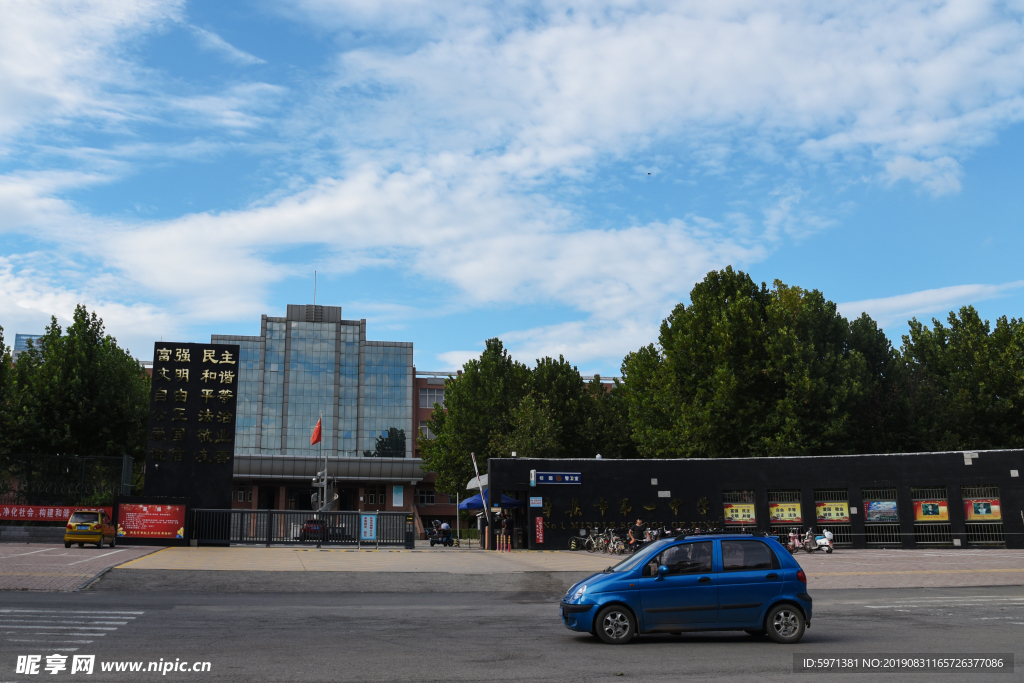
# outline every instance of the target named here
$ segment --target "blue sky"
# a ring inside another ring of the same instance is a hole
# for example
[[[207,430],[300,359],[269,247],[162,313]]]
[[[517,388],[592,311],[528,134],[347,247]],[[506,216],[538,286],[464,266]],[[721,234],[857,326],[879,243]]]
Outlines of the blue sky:
[[[926,320],[971,303],[987,317],[1024,316],[1021,227],[1024,162],[1024,2],[611,2],[379,3],[313,0],[187,2],[42,0],[8,5],[0,29],[0,323],[8,334],[42,331],[51,314],[66,322],[78,301],[100,312],[112,334],[145,360],[157,338],[201,341],[213,333],[256,334],[261,313],[283,315],[285,304],[311,302],[313,269],[319,271],[318,303],[341,305],[347,318],[366,318],[372,339],[414,341],[419,369],[452,369],[481,350],[485,338],[499,335],[521,361],[562,353],[586,373],[617,374],[623,354],[656,339],[658,323],[707,271],[731,264],[761,279],[820,289],[850,317],[867,310],[897,343],[911,316]]]

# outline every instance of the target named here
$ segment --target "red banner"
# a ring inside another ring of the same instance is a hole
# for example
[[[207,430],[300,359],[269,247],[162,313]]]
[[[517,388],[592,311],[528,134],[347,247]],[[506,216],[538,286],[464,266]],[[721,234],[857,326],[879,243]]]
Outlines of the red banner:
[[[2,505],[0,509],[0,520],[39,521],[45,521],[66,524],[71,515],[77,510],[97,511],[102,510],[112,517],[113,513],[113,507],[92,507],[58,506],[8,505]]]
[[[122,538],[183,538],[184,529],[185,505],[179,505],[121,504],[119,508],[119,518],[117,528],[117,537]]]
[[[537,516],[539,517],[535,517],[535,538],[537,543],[544,543],[544,528],[543,517]]]

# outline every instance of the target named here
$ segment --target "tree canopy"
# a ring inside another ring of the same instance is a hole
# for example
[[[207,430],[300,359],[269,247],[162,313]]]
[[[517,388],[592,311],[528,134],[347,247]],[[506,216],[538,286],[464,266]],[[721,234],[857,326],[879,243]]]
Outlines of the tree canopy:
[[[149,390],[149,376],[128,352],[119,348],[115,339],[104,333],[103,321],[79,305],[66,332],[53,317],[43,336],[18,356],[6,381],[2,447],[7,453],[97,455],[142,457],[145,451]]]

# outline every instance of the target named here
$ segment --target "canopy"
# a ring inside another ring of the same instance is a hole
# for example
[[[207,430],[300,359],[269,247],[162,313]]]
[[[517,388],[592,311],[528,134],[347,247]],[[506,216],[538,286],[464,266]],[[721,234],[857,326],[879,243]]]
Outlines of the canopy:
[[[478,490],[488,485],[488,475],[483,473],[479,478],[475,477],[468,482],[465,489],[476,489]]]
[[[460,502],[458,506],[458,510],[482,510],[484,506],[481,498],[481,494],[477,494]],[[525,507],[524,503],[503,494],[501,496],[501,508],[521,508]],[[484,489],[484,495],[489,498],[489,489]]]

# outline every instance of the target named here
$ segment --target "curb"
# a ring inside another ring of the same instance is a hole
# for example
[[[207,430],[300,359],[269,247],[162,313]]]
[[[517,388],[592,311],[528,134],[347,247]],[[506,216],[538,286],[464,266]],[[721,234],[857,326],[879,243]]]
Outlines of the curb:
[[[102,570],[92,577],[83,582],[79,587],[75,588],[73,592],[79,592],[87,588],[100,579],[115,567],[111,566]]]

